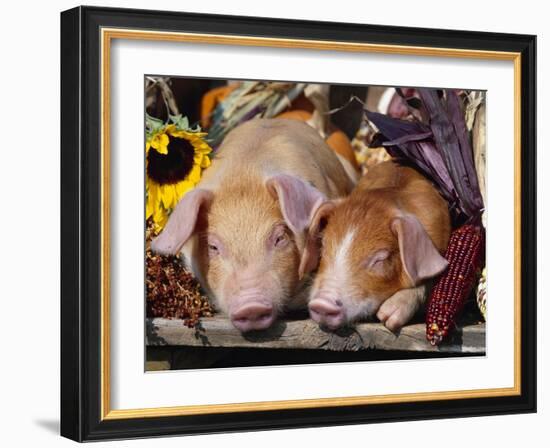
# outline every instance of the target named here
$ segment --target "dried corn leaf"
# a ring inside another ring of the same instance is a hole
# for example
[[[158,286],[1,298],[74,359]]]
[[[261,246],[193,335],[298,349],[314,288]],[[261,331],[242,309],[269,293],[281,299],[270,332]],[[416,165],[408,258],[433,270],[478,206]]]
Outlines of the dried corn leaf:
[[[486,181],[485,177],[486,169],[486,120],[485,112],[486,108],[483,103],[477,110],[472,130],[472,140],[474,156],[474,160],[477,173],[479,188],[485,204],[486,204]],[[486,211],[484,210],[482,217],[482,223],[486,228]]]

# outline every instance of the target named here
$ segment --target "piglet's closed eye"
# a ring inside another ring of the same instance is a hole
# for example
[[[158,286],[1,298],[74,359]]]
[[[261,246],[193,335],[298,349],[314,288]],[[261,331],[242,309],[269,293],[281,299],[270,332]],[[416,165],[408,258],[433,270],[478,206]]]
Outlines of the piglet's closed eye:
[[[155,252],[164,255],[176,255],[185,243],[194,233],[198,218],[201,208],[208,205],[213,198],[213,192],[202,189],[196,189],[187,193],[179,202],[171,214],[167,223],[163,230],[151,243],[151,249]]]
[[[381,275],[384,273],[385,269],[384,262],[388,259],[390,255],[390,251],[386,249],[381,249],[376,251],[365,260],[365,267],[370,271],[376,274]]]
[[[401,260],[404,268],[411,281],[411,286],[415,286],[424,280],[436,276],[446,269],[448,264],[444,257],[442,257],[430,238],[420,221],[414,215],[404,215],[393,220],[391,224],[391,229],[398,238]]]

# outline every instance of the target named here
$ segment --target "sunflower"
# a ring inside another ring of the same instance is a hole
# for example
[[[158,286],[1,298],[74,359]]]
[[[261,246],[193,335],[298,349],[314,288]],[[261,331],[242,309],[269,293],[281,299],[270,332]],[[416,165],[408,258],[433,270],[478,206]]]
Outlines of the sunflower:
[[[172,123],[165,123],[152,117],[146,116],[146,219],[152,218],[157,231],[161,231],[167,221],[169,215],[180,199],[189,191],[194,188],[201,178],[202,170],[211,165],[210,154],[212,149],[204,139],[207,134],[198,129],[190,129],[186,118],[179,116],[169,118]]]

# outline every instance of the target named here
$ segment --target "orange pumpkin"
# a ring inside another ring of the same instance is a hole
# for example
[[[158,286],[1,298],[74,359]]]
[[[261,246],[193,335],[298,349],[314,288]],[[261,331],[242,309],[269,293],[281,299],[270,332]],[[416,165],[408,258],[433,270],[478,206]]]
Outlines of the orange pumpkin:
[[[332,131],[325,140],[330,148],[350,162],[355,169],[359,172],[360,168],[356,159],[355,154],[350,141],[346,134],[339,129],[333,128]],[[277,116],[281,118],[293,119],[303,121],[307,121],[311,118],[312,114],[303,110],[289,110],[291,111],[286,111]]]

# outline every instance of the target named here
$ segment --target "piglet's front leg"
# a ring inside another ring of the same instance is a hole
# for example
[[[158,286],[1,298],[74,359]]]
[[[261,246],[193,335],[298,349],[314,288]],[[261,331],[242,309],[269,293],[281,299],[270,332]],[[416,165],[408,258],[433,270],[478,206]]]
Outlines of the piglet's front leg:
[[[390,331],[395,332],[399,330],[410,321],[426,300],[429,289],[427,285],[421,285],[414,288],[400,290],[383,302],[377,313],[378,318]]]

